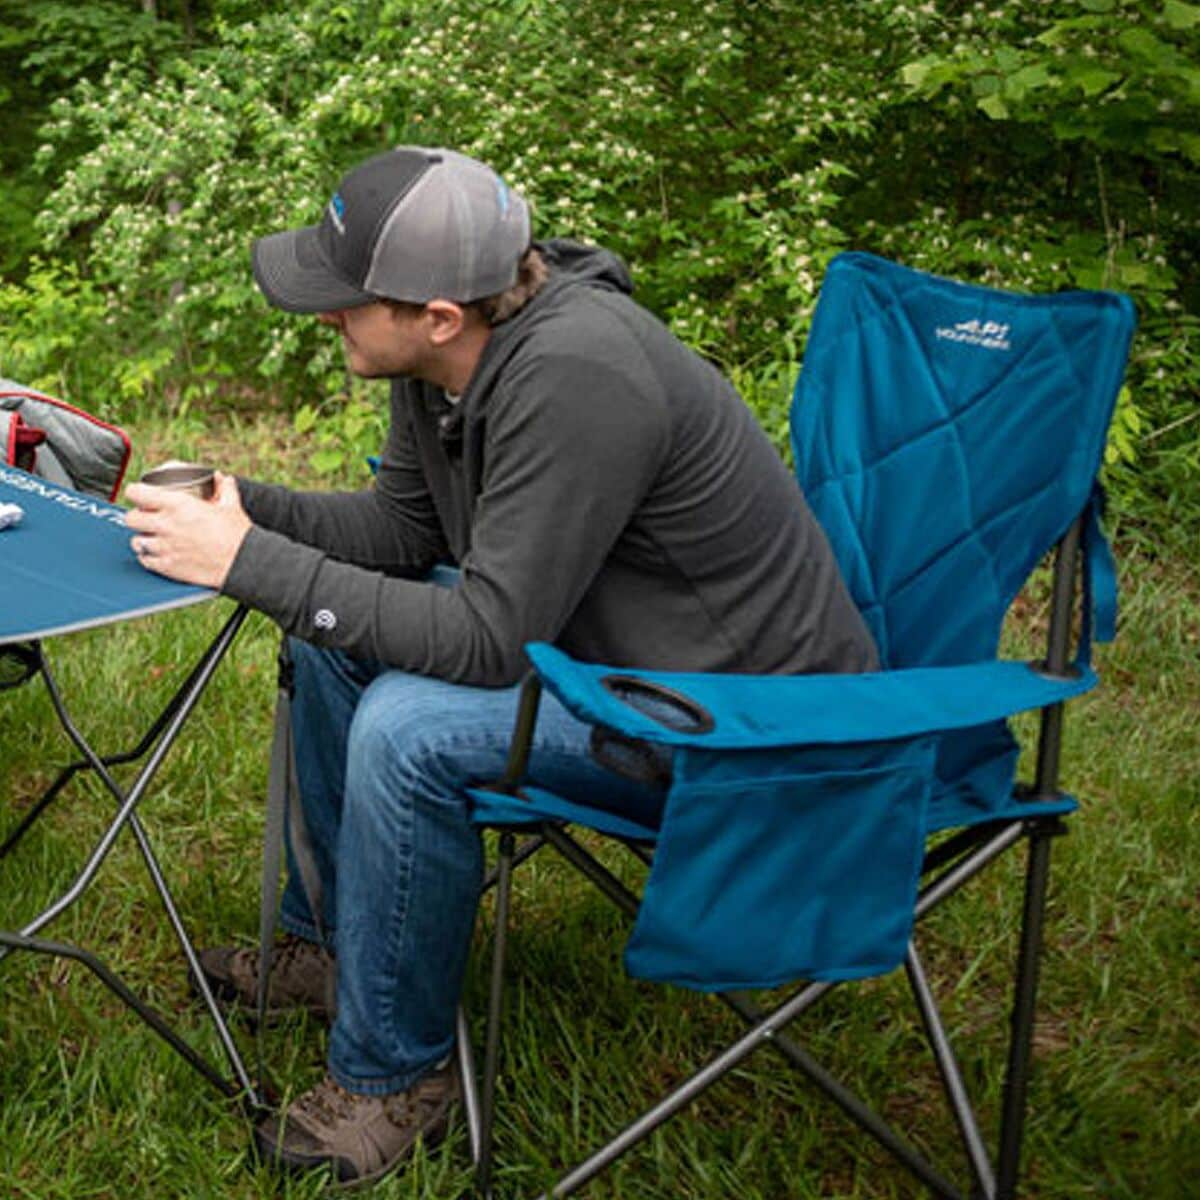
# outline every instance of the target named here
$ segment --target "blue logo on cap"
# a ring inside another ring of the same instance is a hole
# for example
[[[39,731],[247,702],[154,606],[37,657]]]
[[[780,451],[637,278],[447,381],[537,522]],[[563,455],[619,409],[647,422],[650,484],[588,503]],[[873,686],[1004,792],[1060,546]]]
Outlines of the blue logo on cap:
[[[509,190],[503,181],[497,178],[496,185],[497,202],[500,208],[501,216],[506,216],[510,207]]]
[[[338,232],[344,236],[345,228],[343,219],[345,214],[345,203],[339,192],[334,194],[329,203],[328,210],[330,217]]]

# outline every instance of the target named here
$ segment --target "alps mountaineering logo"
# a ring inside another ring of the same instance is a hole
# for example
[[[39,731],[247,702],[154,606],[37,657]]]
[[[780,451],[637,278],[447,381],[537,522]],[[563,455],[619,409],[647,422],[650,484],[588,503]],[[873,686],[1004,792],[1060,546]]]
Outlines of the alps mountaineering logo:
[[[974,319],[956,323],[951,327],[946,326],[938,327],[935,331],[937,339],[994,350],[1007,351],[1012,348],[1009,340],[1010,324]]]

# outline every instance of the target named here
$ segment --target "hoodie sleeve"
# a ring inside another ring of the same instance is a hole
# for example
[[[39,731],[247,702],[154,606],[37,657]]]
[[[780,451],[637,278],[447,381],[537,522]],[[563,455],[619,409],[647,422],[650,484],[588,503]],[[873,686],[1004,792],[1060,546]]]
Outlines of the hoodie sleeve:
[[[633,372],[618,358],[564,348],[513,363],[488,402],[484,476],[458,586],[449,589],[395,577],[333,558],[321,547],[300,545],[278,532],[255,528],[247,538],[224,590],[273,616],[289,632],[322,645],[455,682],[496,686],[517,682],[525,667],[522,645],[529,640],[556,640],[656,477],[670,444],[666,404],[642,371]]]

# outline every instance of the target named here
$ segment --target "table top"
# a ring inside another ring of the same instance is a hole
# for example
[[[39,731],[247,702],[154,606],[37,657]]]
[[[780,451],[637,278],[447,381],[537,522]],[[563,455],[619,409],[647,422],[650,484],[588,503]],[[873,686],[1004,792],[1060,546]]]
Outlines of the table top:
[[[0,530],[0,643],[34,640],[204,601],[216,594],[211,590],[170,581],[141,567],[132,551],[123,508],[54,484],[11,467],[0,465],[0,503],[16,503],[25,513],[19,524]]]

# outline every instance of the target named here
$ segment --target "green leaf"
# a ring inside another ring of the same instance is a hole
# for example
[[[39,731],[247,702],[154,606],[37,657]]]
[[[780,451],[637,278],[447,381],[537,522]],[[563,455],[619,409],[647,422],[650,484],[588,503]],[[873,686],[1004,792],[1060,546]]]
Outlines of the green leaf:
[[[920,61],[904,64],[900,72],[902,80],[906,86],[920,90],[931,70],[931,63]]]
[[[1200,164],[1200,134],[1183,131],[1180,131],[1178,135],[1180,147],[1184,154],[1194,162]]]
[[[1018,51],[1010,47],[1001,45],[995,52],[995,61],[1001,72],[1007,74],[1017,70],[1021,61],[1021,57]]]
[[[1119,285],[1127,287],[1133,287],[1144,286],[1148,281],[1150,274],[1149,268],[1142,264],[1121,265],[1116,272]]]
[[[293,421],[293,427],[297,433],[304,434],[313,429],[317,421],[317,411],[310,405],[305,405],[298,410]]]
[[[1112,23],[1102,16],[1082,16],[1057,22],[1034,39],[1039,44],[1050,46],[1066,45],[1076,41],[1078,35],[1107,29]]]
[[[1084,9],[1090,12],[1103,14],[1111,12],[1115,6],[1115,0],[1080,0],[1080,6]]]
[[[1003,93],[1009,98],[1018,101],[1024,99],[1028,92],[1042,87],[1051,81],[1051,76],[1046,66],[1039,63],[1022,67],[1004,80]]]
[[[340,468],[345,460],[345,456],[341,451],[332,449],[322,449],[312,455],[310,461],[314,469],[320,474],[328,474]]]
[[[1065,76],[1069,85],[1078,86],[1086,97],[1094,97],[1121,78],[1119,73],[1095,66],[1079,64],[1068,68]]]
[[[1003,120],[1009,116],[1009,110],[1002,96],[998,92],[983,97],[977,101],[978,108],[991,118],[995,120]]]
[[[1073,269],[1074,280],[1079,287],[1092,290],[1105,287],[1106,282],[1104,265],[1078,266]]]
[[[1123,31],[1118,37],[1118,44],[1131,55],[1153,65],[1163,64],[1176,58],[1174,48],[1156,37],[1146,28],[1138,26]]]
[[[1166,22],[1172,29],[1185,30],[1193,28],[1200,24],[1200,6],[1184,3],[1180,0],[1166,0],[1163,11],[1163,16]]]

